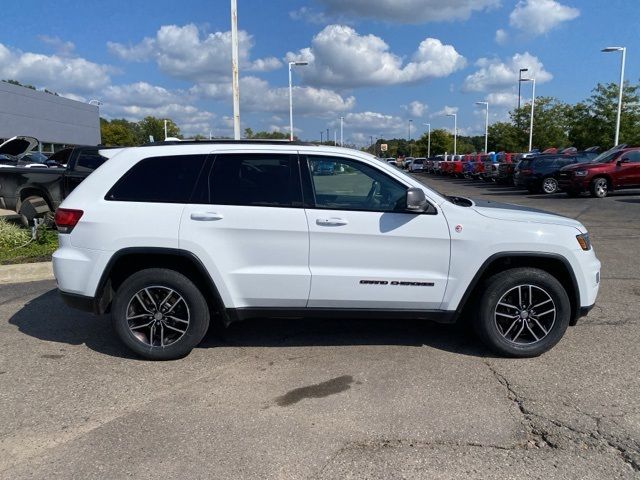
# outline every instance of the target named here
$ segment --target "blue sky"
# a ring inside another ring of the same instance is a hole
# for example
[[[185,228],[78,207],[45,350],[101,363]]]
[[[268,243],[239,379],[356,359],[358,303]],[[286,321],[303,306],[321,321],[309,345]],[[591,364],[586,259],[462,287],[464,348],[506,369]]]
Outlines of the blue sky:
[[[640,17],[640,2],[633,0],[374,0],[238,0],[241,39],[241,118],[243,128],[287,130],[288,124],[287,60],[305,60],[311,63],[294,71],[294,109],[296,132],[302,139],[319,139],[321,130],[336,128],[339,116],[345,116],[345,141],[365,145],[371,136],[406,136],[409,118],[413,120],[413,137],[422,132],[427,121],[434,128],[452,128],[452,119],[443,115],[456,110],[461,134],[480,134],[483,130],[484,113],[473,105],[475,101],[489,100],[492,121],[503,119],[517,100],[517,68],[529,67],[537,79],[537,94],[572,102],[586,98],[597,82],[618,82],[620,55],[599,53],[601,48],[611,45],[627,46],[626,78],[636,83],[640,76],[640,39],[636,25]],[[136,120],[148,115],[173,118],[186,134],[231,135],[229,36],[229,1],[73,1],[67,0],[47,1],[25,0],[3,6],[3,27],[0,31],[0,77],[20,80],[80,100],[101,99],[101,112],[105,117]],[[530,86],[523,83],[523,97],[529,96]]]

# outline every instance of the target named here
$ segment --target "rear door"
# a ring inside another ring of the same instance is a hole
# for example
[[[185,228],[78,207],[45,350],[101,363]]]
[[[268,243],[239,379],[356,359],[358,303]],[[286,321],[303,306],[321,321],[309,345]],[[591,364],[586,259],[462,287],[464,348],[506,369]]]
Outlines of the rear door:
[[[442,213],[434,209],[432,215],[405,212],[407,186],[378,168],[357,160],[338,157],[310,155],[301,159],[305,203],[310,233],[310,249],[309,262],[312,278],[308,307],[323,308],[386,309],[430,310],[439,309],[447,283],[450,249],[449,229]],[[328,176],[318,175],[315,166],[322,162],[334,163],[334,175]]]
[[[307,221],[303,207],[297,155],[255,151],[251,153],[220,152],[212,156],[210,164],[201,179],[192,203],[186,206],[182,215],[179,239],[180,248],[194,253],[203,262],[213,278],[227,307],[240,308],[255,307],[304,307],[308,299],[311,278],[308,265],[309,247],[309,235]]]

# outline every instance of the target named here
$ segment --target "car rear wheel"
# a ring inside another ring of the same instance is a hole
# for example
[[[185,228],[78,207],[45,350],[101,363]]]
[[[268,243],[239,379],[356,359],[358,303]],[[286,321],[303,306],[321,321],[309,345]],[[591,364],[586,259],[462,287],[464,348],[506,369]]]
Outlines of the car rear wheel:
[[[53,224],[53,213],[45,199],[39,196],[29,196],[22,201],[18,212],[21,217],[22,223],[26,226],[33,226],[36,218],[42,219],[45,226],[50,228]]]
[[[530,357],[537,356],[549,350],[560,341],[570,323],[571,307],[566,291],[557,279],[545,271],[533,268],[516,268],[499,273],[488,279],[482,290],[484,294],[480,302],[479,314],[474,323],[475,330],[481,339],[490,349],[499,354],[511,357]]]
[[[557,193],[558,189],[558,183],[556,179],[552,177],[548,177],[543,180],[542,187],[544,193],[548,194],[552,194]]]
[[[116,332],[125,345],[140,356],[152,360],[170,360],[184,357],[199,344],[206,333],[209,325],[209,311],[206,301],[198,288],[185,276],[175,271],[166,269],[145,269],[134,274],[124,281],[116,293],[112,309],[112,321]]]
[[[609,189],[609,184],[606,178],[602,177],[599,177],[594,179],[591,183],[590,188],[590,192],[593,197],[600,198],[604,198],[608,195]]]

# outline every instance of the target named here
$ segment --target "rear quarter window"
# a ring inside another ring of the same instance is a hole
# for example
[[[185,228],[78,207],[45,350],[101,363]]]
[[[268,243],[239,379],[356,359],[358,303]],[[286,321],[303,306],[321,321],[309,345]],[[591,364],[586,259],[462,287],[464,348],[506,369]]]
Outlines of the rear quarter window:
[[[189,203],[197,181],[206,159],[207,155],[178,155],[176,156],[150,157],[142,160],[132,167],[111,189],[106,195],[105,200],[119,201],[165,203]]]
[[[80,172],[92,172],[103,164],[107,159],[99,154],[98,150],[85,150],[80,152],[76,161],[75,165],[74,170]]]

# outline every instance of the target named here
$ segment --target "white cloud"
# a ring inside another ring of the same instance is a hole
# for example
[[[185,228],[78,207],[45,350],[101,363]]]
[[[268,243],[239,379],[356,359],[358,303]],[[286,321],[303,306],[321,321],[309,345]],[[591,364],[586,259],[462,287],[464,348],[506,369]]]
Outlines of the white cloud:
[[[359,112],[349,113],[344,116],[344,127],[346,128],[361,129],[375,131],[397,131],[403,128],[406,122],[406,121],[399,117],[376,112],[366,111],[364,112]],[[335,127],[339,126],[339,120],[335,120],[329,124]]]
[[[486,97],[486,101],[490,104],[490,108],[495,107],[505,107],[510,109],[515,107],[517,104],[517,93],[506,91],[508,92],[495,92],[489,93]]]
[[[264,80],[252,76],[240,77],[240,98],[242,110],[252,112],[288,113],[289,107],[289,92],[287,87],[272,87]],[[328,115],[349,110],[355,106],[355,98],[351,96],[346,98],[334,91],[326,89],[304,86],[294,86],[293,91],[293,97],[294,109],[297,115]],[[189,91],[196,96],[227,100],[231,100],[231,84],[226,83],[198,84]]]
[[[53,48],[56,53],[62,56],[66,56],[71,55],[75,47],[74,43],[70,41],[64,41],[56,36],[38,35],[38,39],[47,45]]]
[[[444,45],[440,40],[429,38],[423,40],[409,62],[404,65],[401,57],[389,51],[389,46],[380,38],[374,35],[361,35],[352,28],[344,25],[329,25],[313,37],[311,46],[300,50],[296,53],[290,52],[286,56],[288,61],[305,61],[310,63],[297,71],[308,84],[345,88],[380,85],[389,85],[413,82],[429,78],[444,77],[465,66],[466,60],[450,45]]]
[[[501,91],[510,90],[513,86],[517,86],[519,69],[524,68],[529,68],[526,76],[536,78],[536,82],[541,83],[551,80],[553,78],[552,74],[545,70],[543,65],[537,57],[526,52],[522,54],[516,54],[511,58],[504,62],[499,59],[480,58],[476,63],[478,70],[466,78],[461,89],[466,92]]]
[[[444,108],[436,112],[431,115],[432,118],[455,114],[457,114],[457,113],[459,109],[458,107],[444,106]]]
[[[164,25],[158,30],[154,38],[145,37],[140,43],[128,46],[113,42],[106,43],[110,52],[123,60],[140,62],[152,60],[156,62],[160,70],[169,75],[179,78],[195,81],[206,81],[216,77],[229,77],[231,70],[231,31],[203,34],[195,24],[181,25]],[[274,70],[282,66],[282,62],[276,58],[272,57],[250,61],[250,51],[253,46],[253,38],[245,31],[238,31],[239,47],[239,60],[241,69],[258,72]]]
[[[174,103],[179,103],[181,100],[178,95],[162,87],[151,85],[145,82],[139,82],[126,85],[109,86],[103,91],[102,98],[103,101],[120,105],[136,105],[140,107],[158,107],[165,104]]]
[[[318,0],[327,7],[328,14],[345,14],[360,18],[371,18],[385,22],[396,23],[418,24],[433,21],[465,20],[475,11],[482,11],[500,4],[500,0],[363,0]]]
[[[556,27],[563,22],[572,20],[578,17],[581,13],[578,9],[566,6],[561,4],[555,0],[520,0],[509,16],[509,25],[528,34],[534,36],[543,34]]]
[[[505,45],[508,39],[508,35],[506,31],[502,29],[498,29],[495,34],[495,42],[500,45]]]
[[[402,108],[408,112],[410,116],[417,118],[422,117],[426,111],[428,107],[427,105],[418,101],[413,101],[407,105],[403,105]]]
[[[308,7],[303,6],[297,10],[290,11],[289,16],[292,20],[301,21],[299,20],[305,21],[309,23],[315,24],[322,25],[329,23],[329,19],[325,13]]]
[[[77,57],[64,57],[56,54],[52,55],[47,55],[22,51],[10,48],[0,43],[0,77],[6,79],[14,79],[23,83],[27,83],[53,90],[80,92],[91,92],[110,84],[110,73],[116,72],[112,67],[91,62],[83,58]]]

